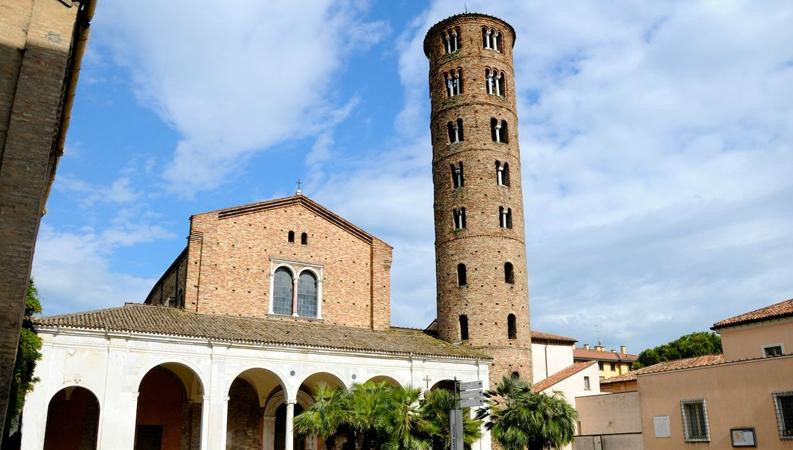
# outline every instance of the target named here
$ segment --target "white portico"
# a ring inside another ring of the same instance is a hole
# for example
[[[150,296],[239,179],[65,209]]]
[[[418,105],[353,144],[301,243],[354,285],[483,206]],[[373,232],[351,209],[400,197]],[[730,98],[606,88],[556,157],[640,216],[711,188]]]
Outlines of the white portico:
[[[320,383],[347,389],[354,383],[376,379],[428,389],[440,381],[452,379],[481,380],[487,386],[489,360],[466,348],[457,347],[416,330],[394,328],[382,331],[278,320],[209,315],[156,306],[128,305],[118,308],[46,318],[36,324],[43,341],[42,357],[36,368],[37,384],[27,397],[24,411],[22,449],[41,450],[48,439],[61,439],[59,421],[79,420],[86,424],[88,436],[66,436],[75,439],[91,439],[91,419],[95,420],[96,449],[133,449],[137,440],[158,439],[163,448],[223,449],[228,448],[259,448],[271,450],[321,449],[322,443],[310,438],[295,443],[292,433],[293,417],[312,402],[311,393]],[[491,447],[487,433],[474,448],[483,450]]]

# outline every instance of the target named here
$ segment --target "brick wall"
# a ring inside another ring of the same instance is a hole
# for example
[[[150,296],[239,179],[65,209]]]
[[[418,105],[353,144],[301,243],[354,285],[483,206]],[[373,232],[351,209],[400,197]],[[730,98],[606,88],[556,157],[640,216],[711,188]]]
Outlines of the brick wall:
[[[321,319],[326,323],[380,329],[388,327],[390,322],[390,279],[391,247],[356,228],[303,196],[297,196],[264,203],[262,207],[249,206],[194,215],[191,219],[191,228],[186,261],[186,307],[203,313],[269,317],[293,321],[292,317],[268,315],[272,272],[276,264],[284,262],[295,268],[312,267],[321,269]],[[287,239],[289,231],[295,231],[295,241],[290,243]],[[301,244],[301,233],[307,233],[307,245]]]
[[[512,52],[514,33],[509,25],[497,18],[476,14],[462,14],[445,20],[432,27],[425,38],[425,51],[430,61],[429,80],[432,109],[430,129],[432,134],[438,307],[438,332],[443,339],[480,348],[495,359],[490,371],[491,384],[516,371],[530,381],[532,377],[528,280],[524,239],[523,208]],[[486,68],[506,74],[504,96],[488,94],[485,74]],[[444,74],[459,68],[462,72],[462,94],[450,97],[447,93]],[[482,27],[494,28],[501,33],[501,48],[499,52],[483,47]],[[442,32],[453,29],[459,31],[460,49],[447,55],[444,47]],[[493,141],[491,135],[491,118],[507,121],[507,143]],[[449,122],[457,123],[458,118],[463,120],[463,141],[451,143],[446,129]],[[509,164],[509,186],[497,184],[496,161]],[[463,166],[464,183],[462,187],[454,188],[451,167],[461,162]],[[466,209],[466,227],[460,230],[454,230],[453,209]],[[512,210],[512,228],[501,228],[499,218],[499,207]],[[457,264],[466,264],[467,284],[459,287]],[[510,314],[515,314],[517,335],[509,338],[507,322]],[[461,340],[460,314],[468,318],[468,340]],[[508,261],[514,268],[514,283],[506,282],[503,267]]]

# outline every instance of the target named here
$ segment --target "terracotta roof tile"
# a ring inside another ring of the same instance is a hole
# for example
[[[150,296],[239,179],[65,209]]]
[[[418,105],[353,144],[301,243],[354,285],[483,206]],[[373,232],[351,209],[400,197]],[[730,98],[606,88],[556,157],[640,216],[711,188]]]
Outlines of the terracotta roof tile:
[[[778,303],[735,316],[715,323],[712,328],[714,330],[727,327],[756,322],[787,317],[793,317],[793,299],[789,299]]]
[[[638,359],[638,355],[608,351],[603,351],[581,348],[576,348],[574,351],[574,359],[579,360],[587,360],[610,361],[618,362],[621,361],[632,363]]]
[[[574,344],[577,340],[575,338],[543,332],[536,330],[531,330],[531,336],[532,340],[543,340]]]
[[[541,392],[579,372],[596,363],[595,361],[588,361],[584,362],[577,362],[548,377],[533,385],[532,388],[534,392]]]
[[[128,304],[122,307],[39,318],[33,321],[38,328],[51,328],[58,327],[201,338],[231,342],[362,351],[381,353],[479,359],[490,358],[470,348],[454,345],[432,337],[422,331],[397,328],[381,331],[301,321],[203,314],[167,307],[136,304]]]
[[[617,383],[631,381],[635,381],[639,375],[699,367],[720,364],[725,362],[724,356],[720,354],[718,355],[707,355],[670,361],[663,362],[650,366],[645,367],[617,376],[605,379],[600,381],[601,385],[606,384]]]

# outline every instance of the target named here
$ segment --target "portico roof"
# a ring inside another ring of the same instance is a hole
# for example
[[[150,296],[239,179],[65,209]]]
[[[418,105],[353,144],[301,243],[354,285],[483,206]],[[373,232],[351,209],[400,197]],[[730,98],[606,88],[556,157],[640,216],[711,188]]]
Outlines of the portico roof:
[[[383,331],[327,324],[316,321],[304,321],[287,318],[258,318],[197,313],[176,308],[139,304],[127,304],[121,307],[39,318],[33,321],[38,329],[64,328],[136,333],[148,335],[179,336],[219,341],[289,347],[301,347],[392,354],[396,355],[489,360],[487,356],[465,346],[457,346],[431,336],[419,330],[392,327]]]

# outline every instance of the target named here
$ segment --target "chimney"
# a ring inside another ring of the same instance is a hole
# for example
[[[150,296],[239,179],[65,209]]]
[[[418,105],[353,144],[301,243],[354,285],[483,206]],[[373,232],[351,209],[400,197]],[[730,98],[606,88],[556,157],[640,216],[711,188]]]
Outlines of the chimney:
[[[588,344],[584,344],[584,349],[589,350],[590,350],[590,345]]]
[[[621,345],[620,348],[620,353],[625,354],[627,354],[627,350],[625,345]]]

